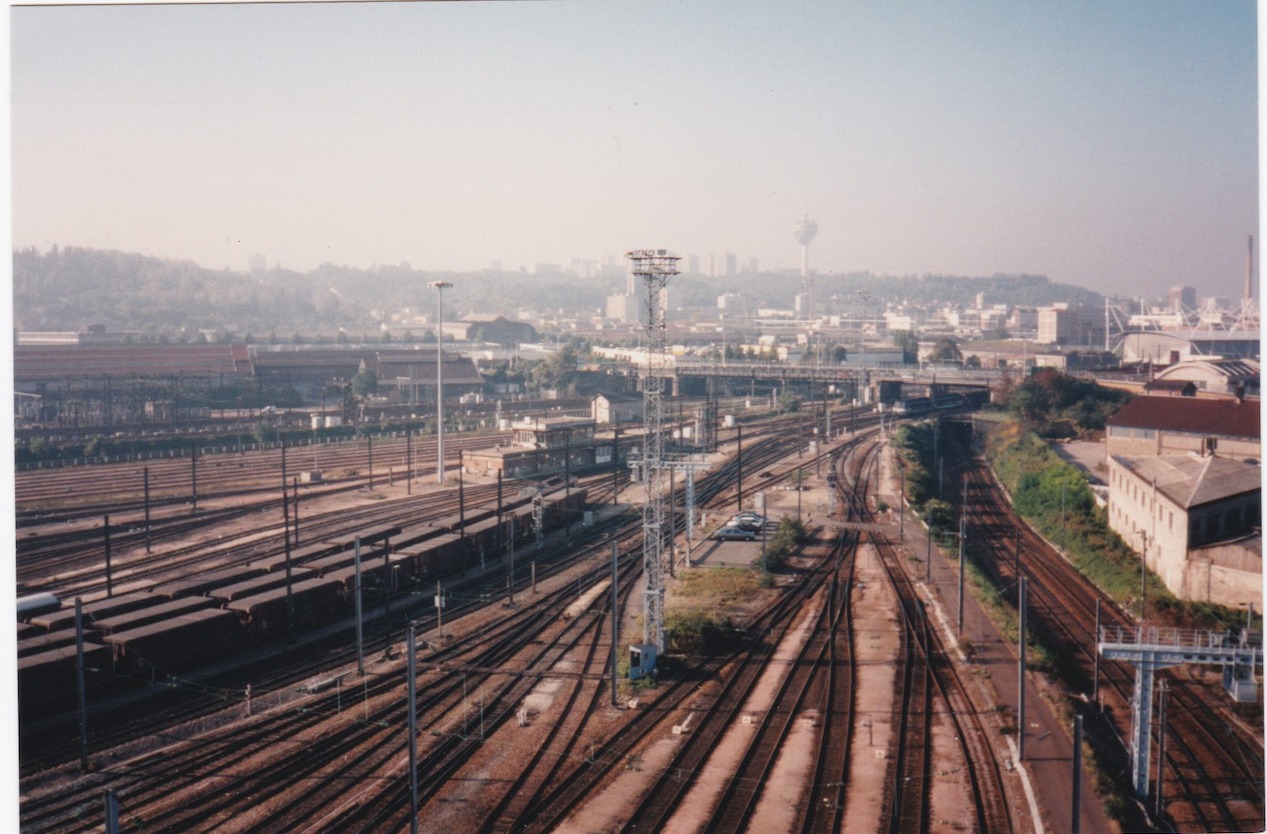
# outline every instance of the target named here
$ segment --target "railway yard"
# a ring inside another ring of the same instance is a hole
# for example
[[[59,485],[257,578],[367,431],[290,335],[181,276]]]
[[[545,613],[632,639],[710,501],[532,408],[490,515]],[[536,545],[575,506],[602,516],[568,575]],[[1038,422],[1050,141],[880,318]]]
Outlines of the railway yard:
[[[1004,605],[1014,608],[1019,575],[1029,583],[1029,627],[1060,665],[1060,675],[1029,672],[1022,726],[1018,726],[1017,644],[974,597],[959,598],[956,554],[935,544],[903,506],[887,428],[875,416],[841,410],[833,424],[853,428],[812,449],[786,416],[744,420],[742,439],[725,433],[694,482],[695,504],[718,523],[762,493],[770,517],[802,518],[806,540],[778,569],[761,571],[765,543],[686,539],[683,484],[674,492],[668,612],[689,609],[701,587],[712,610],[706,637],[669,646],[652,681],[630,681],[628,646],[642,641],[642,487],[623,466],[538,482],[459,475],[455,466],[438,486],[434,442],[397,440],[306,449],[207,453],[196,464],[180,459],[17,473],[18,593],[26,599],[55,594],[60,605],[24,616],[17,626],[21,831],[101,831],[107,791],[119,807],[119,831],[379,832],[419,830],[448,832],[747,831],[855,832],[1256,831],[1264,829],[1262,704],[1232,705],[1215,673],[1172,669],[1162,802],[1125,802],[1114,819],[1098,786],[1128,771],[1133,668],[1095,657],[1097,610],[1104,626],[1136,623],[1019,520],[968,441],[953,447],[966,486],[955,499],[980,568]],[[1074,803],[1072,720],[1082,715],[1087,749],[1079,799]],[[498,434],[449,438],[449,450],[491,447]],[[76,645],[76,597],[83,626],[82,664]]]

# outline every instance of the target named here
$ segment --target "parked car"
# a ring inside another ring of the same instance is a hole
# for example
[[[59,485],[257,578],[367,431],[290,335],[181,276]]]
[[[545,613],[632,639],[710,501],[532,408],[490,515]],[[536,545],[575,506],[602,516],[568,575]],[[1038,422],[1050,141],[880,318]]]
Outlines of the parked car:
[[[765,526],[759,522],[754,522],[738,519],[732,519],[724,526],[731,527],[735,527],[739,529],[757,534],[761,533]]]
[[[754,511],[746,510],[735,514],[732,518],[732,521],[741,521],[746,523],[759,525],[767,523],[766,517]]]
[[[713,533],[712,538],[721,541],[737,540],[744,541],[754,541],[756,537],[756,533],[750,530],[746,530],[733,526],[723,526]]]

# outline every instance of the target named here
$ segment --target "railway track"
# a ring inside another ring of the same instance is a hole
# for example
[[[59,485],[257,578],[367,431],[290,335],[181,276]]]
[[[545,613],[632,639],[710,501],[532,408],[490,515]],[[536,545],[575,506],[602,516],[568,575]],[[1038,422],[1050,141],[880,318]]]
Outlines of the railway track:
[[[218,733],[206,734],[127,763],[118,773],[105,768],[76,794],[64,792],[24,803],[22,811],[24,831],[91,831],[90,818],[80,828],[73,819],[97,800],[96,782],[111,784],[128,805],[151,821],[162,819],[167,830],[212,830],[225,814],[243,810],[241,803],[249,797],[251,808],[270,802],[290,806],[290,800],[281,800],[322,766],[328,767],[322,780],[339,787],[356,776],[356,763],[345,768],[339,763],[344,755],[371,756],[374,750],[395,749],[400,742],[402,680],[395,663],[390,671],[353,679],[356,687],[332,687],[289,708],[276,709],[245,723],[233,722]],[[573,581],[526,607],[512,611],[467,639],[439,649],[429,660],[474,670],[468,675],[471,688],[488,684],[523,646],[543,645],[539,634],[554,618],[549,614],[574,599]],[[438,726],[461,699],[463,682],[453,675],[434,675],[420,696],[420,712],[433,715],[423,727]],[[345,647],[339,656],[325,658],[319,669],[343,668],[355,660],[355,652]],[[333,727],[321,732],[318,744],[288,742],[333,720]],[[183,788],[205,784],[212,791],[199,803],[191,805]],[[391,643],[399,642],[399,625],[387,636]],[[597,536],[619,533],[618,529],[593,531]],[[623,523],[631,531],[637,524],[632,517]],[[270,759],[267,750],[276,748],[282,755]],[[500,586],[500,576],[493,576],[489,588]],[[264,826],[245,830],[289,830]]]
[[[718,474],[718,478],[715,484],[708,486],[714,493],[718,493],[722,491],[725,478],[733,476],[724,472]],[[191,773],[199,767],[198,762],[216,760],[214,755],[210,759],[202,760],[195,760],[191,766],[193,770],[182,770],[179,764],[174,767],[173,772],[179,773],[186,772]],[[214,809],[207,809],[199,819],[209,821],[216,817],[216,814],[221,812]],[[32,804],[23,809],[26,814],[28,807],[33,820],[42,812]],[[771,461],[781,453],[777,448],[773,448],[764,454],[770,455]],[[33,824],[32,830],[59,830],[55,824],[52,828],[40,829],[38,824]],[[754,461],[762,460],[762,455],[754,450]],[[203,824],[191,817],[188,821],[193,825]],[[85,803],[91,804],[91,800],[80,801],[79,807],[83,807]],[[519,643],[523,643],[523,638],[521,636],[512,642]],[[150,805],[161,804],[161,800],[156,800],[153,802],[149,802]],[[229,761],[223,755],[218,758],[223,761]],[[65,823],[64,817],[58,824]],[[488,662],[498,662],[494,659]],[[400,683],[396,683],[397,689]],[[488,594],[484,594],[485,598]]]
[[[1015,599],[1018,574],[1026,577],[1030,587],[1029,620],[1048,648],[1060,656],[1062,674],[1075,690],[1089,695],[1094,690],[1096,603],[1099,599],[1101,625],[1133,627],[1138,621],[1097,589],[1044,540],[1016,517],[989,472],[981,464],[967,466],[967,525],[977,560],[994,585]],[[1166,759],[1167,824],[1180,831],[1260,831],[1264,826],[1262,739],[1232,714],[1219,685],[1199,685],[1173,670],[1158,674],[1170,683],[1171,704]],[[1102,710],[1092,712],[1088,730],[1098,725],[1116,740],[1111,745],[1100,742],[1097,749],[1124,768],[1129,766],[1128,746],[1119,740],[1129,738],[1135,670],[1128,664],[1101,659],[1099,694]]]

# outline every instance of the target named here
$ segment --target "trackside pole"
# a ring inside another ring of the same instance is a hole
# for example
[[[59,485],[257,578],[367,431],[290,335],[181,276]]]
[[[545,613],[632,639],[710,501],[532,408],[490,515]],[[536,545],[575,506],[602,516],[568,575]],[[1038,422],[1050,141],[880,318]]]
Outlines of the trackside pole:
[[[612,639],[611,660],[611,702],[613,707],[617,706],[618,700],[618,680],[619,634],[618,609],[618,544],[613,540],[611,547],[611,622]]]
[[[150,499],[149,474],[148,467],[144,467],[143,475],[144,511],[146,551],[147,554],[151,552],[151,532]]]
[[[361,547],[360,536],[356,535],[354,542],[354,586],[357,654],[358,674],[364,676],[364,656],[362,640],[363,633],[362,626],[362,588],[361,565]]]
[[[298,487],[299,481],[298,477],[292,477],[292,495],[293,523],[293,543],[296,548],[300,545],[299,501],[299,494]]]
[[[77,684],[80,720],[80,749],[81,769],[85,772],[89,771],[85,675],[84,660],[83,625],[82,602],[81,597],[76,597],[74,601],[75,606],[76,656]]]
[[[1019,760],[1024,761],[1025,755],[1025,728],[1026,724],[1025,699],[1025,689],[1026,679],[1025,674],[1027,647],[1027,578],[1021,577],[1019,581],[1019,636],[1018,640],[1019,648],[1018,671],[1018,738]]]
[[[117,796],[113,789],[106,789],[103,793],[103,805],[105,820],[104,834],[120,834],[118,815],[119,812]]]
[[[435,603],[437,610],[437,620],[438,638],[443,640],[443,621],[442,617],[443,605],[443,601],[442,586],[440,580],[437,580],[436,589]]]
[[[110,532],[110,518],[109,514],[105,514],[103,524],[105,556],[105,573],[107,594],[107,598],[113,597],[112,586],[113,588],[112,575],[112,554]]]
[[[1074,715],[1073,745],[1072,801],[1071,824],[1071,834],[1080,834],[1081,794],[1082,771],[1081,762],[1081,756],[1083,725],[1082,715]]]
[[[1096,599],[1095,614],[1096,619],[1095,628],[1095,632],[1093,636],[1093,648],[1092,652],[1094,657],[1093,690],[1092,700],[1099,708],[1099,683],[1100,679],[1099,670],[1100,654],[1097,643],[1100,633],[1101,601],[1098,595]]]
[[[197,511],[197,501],[198,497],[197,488],[197,465],[198,451],[197,440],[191,442],[191,501],[192,513],[196,515]]]
[[[408,633],[407,660],[408,722],[408,744],[411,797],[410,828],[411,834],[418,834],[419,792],[417,765],[416,689],[416,648],[415,625],[411,620]]]

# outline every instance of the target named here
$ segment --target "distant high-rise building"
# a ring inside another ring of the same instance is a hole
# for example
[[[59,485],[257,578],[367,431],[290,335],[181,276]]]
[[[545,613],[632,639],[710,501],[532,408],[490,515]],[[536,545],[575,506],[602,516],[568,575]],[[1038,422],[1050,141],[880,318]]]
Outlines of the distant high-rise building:
[[[737,256],[733,253],[716,252],[709,255],[708,275],[712,277],[720,277],[737,274]]]
[[[1172,312],[1180,312],[1183,310],[1193,310],[1196,306],[1196,290],[1188,286],[1177,286],[1171,288],[1169,292],[1169,307]]]
[[[759,271],[758,266],[758,259],[755,257],[749,257],[747,265],[747,271],[752,274],[755,274]]]
[[[700,260],[698,255],[690,255],[688,258],[688,272],[692,274],[699,274],[700,268]]]
[[[628,324],[639,323],[645,321],[645,305],[636,294],[616,294],[607,297],[606,308],[606,317],[617,322]]]

